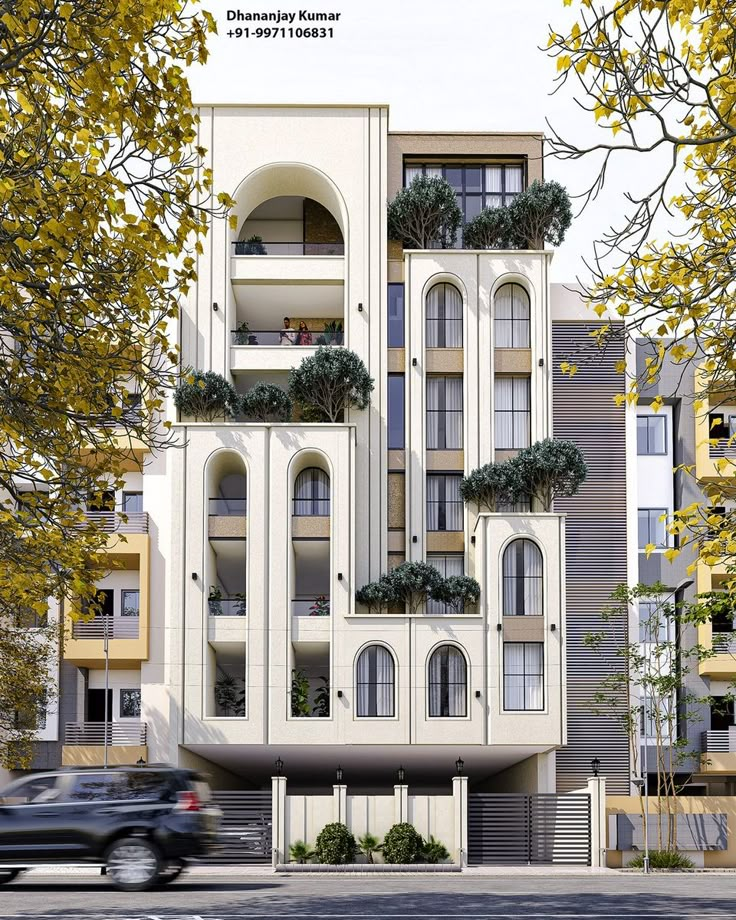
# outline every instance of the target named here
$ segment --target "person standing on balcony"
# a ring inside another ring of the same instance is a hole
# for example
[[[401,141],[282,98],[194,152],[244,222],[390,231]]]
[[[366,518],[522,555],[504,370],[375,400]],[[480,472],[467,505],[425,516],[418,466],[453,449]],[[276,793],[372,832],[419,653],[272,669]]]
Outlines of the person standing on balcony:
[[[305,321],[303,319],[299,324],[298,337],[297,344],[302,345],[312,345],[313,343],[312,335],[307,326]]]
[[[285,317],[283,321],[284,322],[284,326],[280,333],[280,345],[294,345],[296,342],[298,333],[293,329],[291,327],[289,318]]]

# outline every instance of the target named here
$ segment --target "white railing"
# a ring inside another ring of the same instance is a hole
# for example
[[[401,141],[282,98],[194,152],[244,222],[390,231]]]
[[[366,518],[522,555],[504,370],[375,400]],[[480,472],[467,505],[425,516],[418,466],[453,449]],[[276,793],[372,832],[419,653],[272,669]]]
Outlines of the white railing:
[[[723,654],[736,654],[736,633],[730,632],[713,632],[712,637],[712,646],[714,651]]]
[[[89,522],[97,526],[105,533],[148,533],[148,512],[126,512],[122,513],[114,511],[99,511],[97,512],[87,512],[86,517]],[[123,513],[127,520],[123,520]]]
[[[294,616],[302,617],[315,616],[330,616],[330,601],[329,597],[321,597],[319,601],[315,598],[292,600],[292,612]]]
[[[64,742],[68,745],[146,745],[147,727],[146,722],[132,721],[123,723],[110,722],[106,724],[102,722],[71,722],[66,724]]]
[[[721,753],[736,752],[736,730],[733,731],[727,730],[712,730],[703,732],[701,738],[703,752],[708,753]]]
[[[139,616],[96,616],[92,619],[74,621],[72,625],[72,639],[92,639],[97,640],[104,639],[106,635],[108,639],[130,638],[135,639],[139,638]]]

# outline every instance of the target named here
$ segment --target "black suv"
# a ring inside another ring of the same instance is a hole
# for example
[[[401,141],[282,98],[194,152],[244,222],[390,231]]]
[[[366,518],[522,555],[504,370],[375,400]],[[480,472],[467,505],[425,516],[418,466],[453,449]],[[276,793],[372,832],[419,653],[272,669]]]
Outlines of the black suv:
[[[45,865],[93,864],[104,866],[114,886],[123,890],[145,890],[157,883],[171,882],[180,874],[188,858],[204,854],[216,841],[221,813],[212,803],[208,784],[201,775],[188,770],[164,766],[96,768],[34,774],[15,781],[0,792],[0,883],[10,881],[24,869]]]

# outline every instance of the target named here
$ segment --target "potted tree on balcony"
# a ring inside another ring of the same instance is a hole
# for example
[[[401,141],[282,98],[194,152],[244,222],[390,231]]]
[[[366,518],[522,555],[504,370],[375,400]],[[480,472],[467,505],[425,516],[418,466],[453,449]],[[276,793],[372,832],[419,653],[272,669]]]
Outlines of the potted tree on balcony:
[[[324,595],[315,596],[314,602],[310,608],[310,616],[330,616],[330,605],[329,598]]]
[[[218,586],[210,586],[208,598],[208,606],[210,615],[217,616],[222,615],[223,611],[222,606],[222,593]]]
[[[234,345],[246,345],[250,344],[250,331],[248,321],[242,321],[236,328],[233,333]]]
[[[262,237],[258,235],[253,235],[242,243],[242,253],[246,255],[267,255],[267,250],[263,242]]]

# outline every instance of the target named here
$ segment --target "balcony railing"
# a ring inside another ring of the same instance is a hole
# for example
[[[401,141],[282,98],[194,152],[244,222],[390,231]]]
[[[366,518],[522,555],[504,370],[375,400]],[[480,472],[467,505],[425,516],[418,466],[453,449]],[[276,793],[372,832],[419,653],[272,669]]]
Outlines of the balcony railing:
[[[732,632],[712,632],[712,644],[713,650],[721,654],[736,654],[736,633]]]
[[[245,617],[247,611],[246,598],[230,597],[224,597],[220,598],[208,598],[208,608],[210,616],[234,616]]]
[[[139,616],[132,615],[126,616],[108,616],[100,615],[88,620],[75,620],[72,625],[72,639],[88,639],[97,640],[104,639],[107,635],[107,639],[139,639]]]
[[[327,596],[320,596],[307,599],[298,599],[292,600],[292,612],[294,616],[301,617],[324,617],[330,615],[330,598]]]
[[[344,243],[306,242],[302,241],[286,242],[275,241],[269,242],[235,241],[233,245],[234,249],[234,255],[271,256],[326,256],[335,255],[340,256],[344,255]]]
[[[736,444],[727,438],[719,441],[717,445],[709,444],[709,458],[736,458]]]
[[[130,722],[71,722],[66,724],[64,743],[68,745],[146,745],[147,727],[146,722],[132,721]]]
[[[214,516],[239,517],[246,516],[247,507],[245,498],[209,498],[209,515]]]
[[[703,731],[701,737],[702,751],[706,753],[729,753],[736,752],[736,727],[731,730],[717,730]]]
[[[231,341],[234,346],[287,346],[315,347],[320,345],[333,346],[340,346],[344,344],[344,333],[310,330],[307,335],[294,328],[287,329],[283,328],[276,330],[254,330],[247,332],[235,330],[231,331]]]
[[[105,533],[148,533],[148,512],[127,512],[121,513],[114,511],[87,511],[85,516],[89,522],[97,526]],[[128,520],[123,520],[122,513]]]

